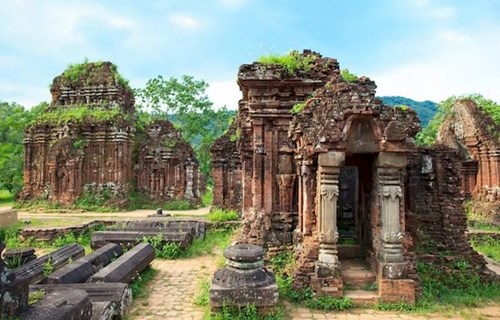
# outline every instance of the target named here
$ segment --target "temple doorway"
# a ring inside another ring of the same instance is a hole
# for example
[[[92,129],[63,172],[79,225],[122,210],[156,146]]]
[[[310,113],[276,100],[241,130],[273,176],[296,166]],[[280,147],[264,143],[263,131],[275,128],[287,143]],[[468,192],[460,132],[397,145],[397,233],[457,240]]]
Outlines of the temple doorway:
[[[339,238],[338,242],[340,259],[360,258],[365,258],[367,251],[370,249],[372,241],[371,226],[371,217],[370,213],[371,209],[373,176],[373,164],[377,154],[375,153],[358,153],[354,154],[347,154],[345,160],[345,165],[340,168],[339,177],[339,199],[337,203],[337,226],[339,234]]]

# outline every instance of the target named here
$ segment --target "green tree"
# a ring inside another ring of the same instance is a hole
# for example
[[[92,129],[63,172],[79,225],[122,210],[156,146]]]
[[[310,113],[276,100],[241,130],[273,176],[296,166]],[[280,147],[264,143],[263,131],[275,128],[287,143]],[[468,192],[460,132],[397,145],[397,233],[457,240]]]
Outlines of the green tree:
[[[226,131],[234,114],[224,107],[214,111],[212,102],[208,98],[205,92],[209,85],[204,81],[195,79],[191,76],[184,75],[179,79],[173,77],[166,79],[160,76],[149,80],[144,88],[135,90],[139,103],[138,110],[151,112],[152,119],[168,119],[174,123],[182,132],[184,138],[192,144],[199,162],[201,172],[209,177],[210,169],[210,156],[209,149],[214,140]]]
[[[25,127],[30,120],[30,113],[24,109],[24,107],[16,103],[0,102],[0,188],[6,189],[11,193],[16,193],[22,188],[23,180],[23,147],[22,142]]]

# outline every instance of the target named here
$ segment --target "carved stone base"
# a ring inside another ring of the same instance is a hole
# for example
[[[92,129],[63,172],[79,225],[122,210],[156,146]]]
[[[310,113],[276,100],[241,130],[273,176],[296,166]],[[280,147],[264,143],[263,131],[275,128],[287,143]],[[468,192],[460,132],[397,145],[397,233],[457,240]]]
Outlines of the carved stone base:
[[[315,267],[315,274],[316,274],[318,278],[335,277],[340,276],[340,264],[337,260],[337,263],[327,263],[319,261],[317,261]]]
[[[406,279],[409,266],[408,262],[388,263],[379,261],[378,272],[379,270],[379,278],[382,279]]]
[[[382,245],[381,252],[380,250],[379,258],[381,262],[390,263],[399,263],[404,261],[404,258],[402,254],[403,247],[402,243],[391,243],[383,242]]]
[[[415,284],[413,280],[409,279],[381,279],[378,283],[380,300],[384,302],[391,303],[406,302],[404,303],[415,304]]]

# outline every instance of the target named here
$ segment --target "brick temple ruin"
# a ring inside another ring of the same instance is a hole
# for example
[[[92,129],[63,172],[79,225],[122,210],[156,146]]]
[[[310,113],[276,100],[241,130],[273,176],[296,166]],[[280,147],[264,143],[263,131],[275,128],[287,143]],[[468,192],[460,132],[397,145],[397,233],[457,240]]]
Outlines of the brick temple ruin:
[[[465,259],[475,271],[484,268],[484,260],[472,250],[465,236],[466,225],[460,176],[464,166],[456,150],[444,147],[418,148],[413,139],[421,128],[416,113],[410,109],[388,107],[375,97],[376,84],[365,76],[349,82],[342,78],[337,60],[305,50],[301,56],[313,60],[309,69],[291,73],[279,64],[266,65],[258,62],[240,66],[237,81],[243,96],[239,103],[237,126],[213,146],[214,201],[221,206],[236,207],[236,199],[245,221],[239,242],[266,246],[269,256],[288,248],[293,248],[296,261],[293,275],[295,288],[310,287],[317,293],[338,296],[345,294],[357,284],[352,272],[362,273],[362,277],[373,278],[378,288],[373,298],[391,302],[399,301],[414,302],[419,282],[414,262],[416,245],[431,241],[439,249],[447,248],[451,259]],[[241,189],[230,189],[241,174]],[[358,265],[359,261],[370,270]]]
[[[109,62],[95,62],[72,66],[54,79],[51,88],[52,101],[47,112],[26,129],[25,135],[24,186],[20,196],[20,200],[37,199],[46,199],[64,204],[70,204],[85,193],[107,194],[119,205],[126,203],[127,195],[134,190],[145,193],[155,200],[187,199],[194,202],[200,199],[200,178],[197,161],[190,145],[183,140],[178,130],[167,120],[151,124],[144,138],[136,132],[134,98],[133,91],[117,72],[116,66]],[[140,149],[138,157],[133,156],[134,144]]]
[[[459,151],[460,156],[463,162],[461,172],[463,193],[467,198],[471,198],[474,211],[480,214],[486,219],[500,225],[500,126],[494,122],[489,114],[482,112],[473,100],[462,99],[453,104],[453,112],[446,118],[441,126],[437,136],[437,142]]]

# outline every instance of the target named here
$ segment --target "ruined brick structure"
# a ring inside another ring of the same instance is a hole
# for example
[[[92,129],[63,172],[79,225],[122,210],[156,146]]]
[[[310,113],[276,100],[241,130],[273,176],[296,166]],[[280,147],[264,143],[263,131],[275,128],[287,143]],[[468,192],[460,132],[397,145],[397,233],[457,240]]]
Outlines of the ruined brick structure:
[[[500,224],[500,140],[499,136],[500,128],[489,115],[479,109],[475,102],[471,100],[459,100],[453,105],[452,110],[441,126],[437,138],[437,143],[442,144],[459,151],[462,162],[462,170],[461,179],[462,190],[466,197],[472,197],[482,203],[475,207],[479,212]]]
[[[71,204],[80,196],[86,192],[105,194],[116,200],[114,204],[122,205],[126,202],[127,194],[135,188],[132,157],[134,140],[136,138],[134,118],[135,114],[133,91],[117,72],[116,66],[109,62],[95,62],[71,66],[64,72],[54,79],[51,87],[52,101],[48,110],[26,129],[24,140],[25,149],[24,172],[24,187],[20,195],[21,200],[40,198],[64,204]],[[165,161],[165,151],[159,165],[157,161],[149,163],[142,156],[141,169],[150,176],[152,186],[147,186],[144,177],[140,177],[140,187],[155,197],[163,195],[153,184],[161,179],[151,174],[156,171],[149,166],[162,166]],[[191,175],[195,181],[198,177],[197,165],[191,150],[182,142],[183,151],[173,150],[173,158],[180,161],[186,160],[186,176]],[[189,183],[189,179],[184,179],[186,186],[181,188],[178,181],[171,179],[176,199],[184,192],[188,199],[199,199],[196,182]],[[162,142],[150,134],[150,139],[143,143],[154,148]],[[150,150],[143,149],[144,156],[151,154]],[[173,171],[169,177],[177,174]]]
[[[154,122],[146,129],[147,137],[140,143],[139,148],[137,171],[137,186],[139,191],[148,194],[156,200],[162,200],[183,199],[194,200],[200,198],[200,178],[197,161],[192,147],[183,138],[180,131],[175,128],[171,122],[164,120]]]
[[[441,148],[420,149],[415,146],[414,137],[421,128],[416,114],[412,109],[387,107],[375,97],[376,83],[365,77],[349,82],[341,77],[337,61],[306,50],[302,56],[313,58],[310,68],[292,74],[279,64],[267,65],[256,63],[240,66],[238,81],[243,97],[239,104],[238,127],[240,131],[237,145],[242,164],[243,199],[241,209],[245,220],[240,242],[265,245],[271,255],[293,245],[296,261],[294,273],[295,287],[309,286],[317,293],[339,296],[345,293],[344,282],[351,288],[353,275],[341,265],[349,266],[364,260],[370,271],[366,271],[366,276],[375,279],[379,290],[374,298],[391,302],[402,301],[413,302],[419,287],[418,276],[414,267],[416,241],[426,242],[418,231],[424,230],[439,248],[446,246],[451,257],[467,259],[476,270],[483,268],[485,263],[471,248],[465,238],[466,223],[458,177],[462,169],[461,161],[454,158],[454,150]],[[214,193],[221,192],[216,184]]]
[[[212,176],[214,188],[212,205],[221,208],[235,210],[240,210],[242,202],[242,188],[241,165],[240,155],[236,145],[236,141],[239,135],[236,122],[233,122],[226,133],[215,141],[211,148],[211,152]]]

